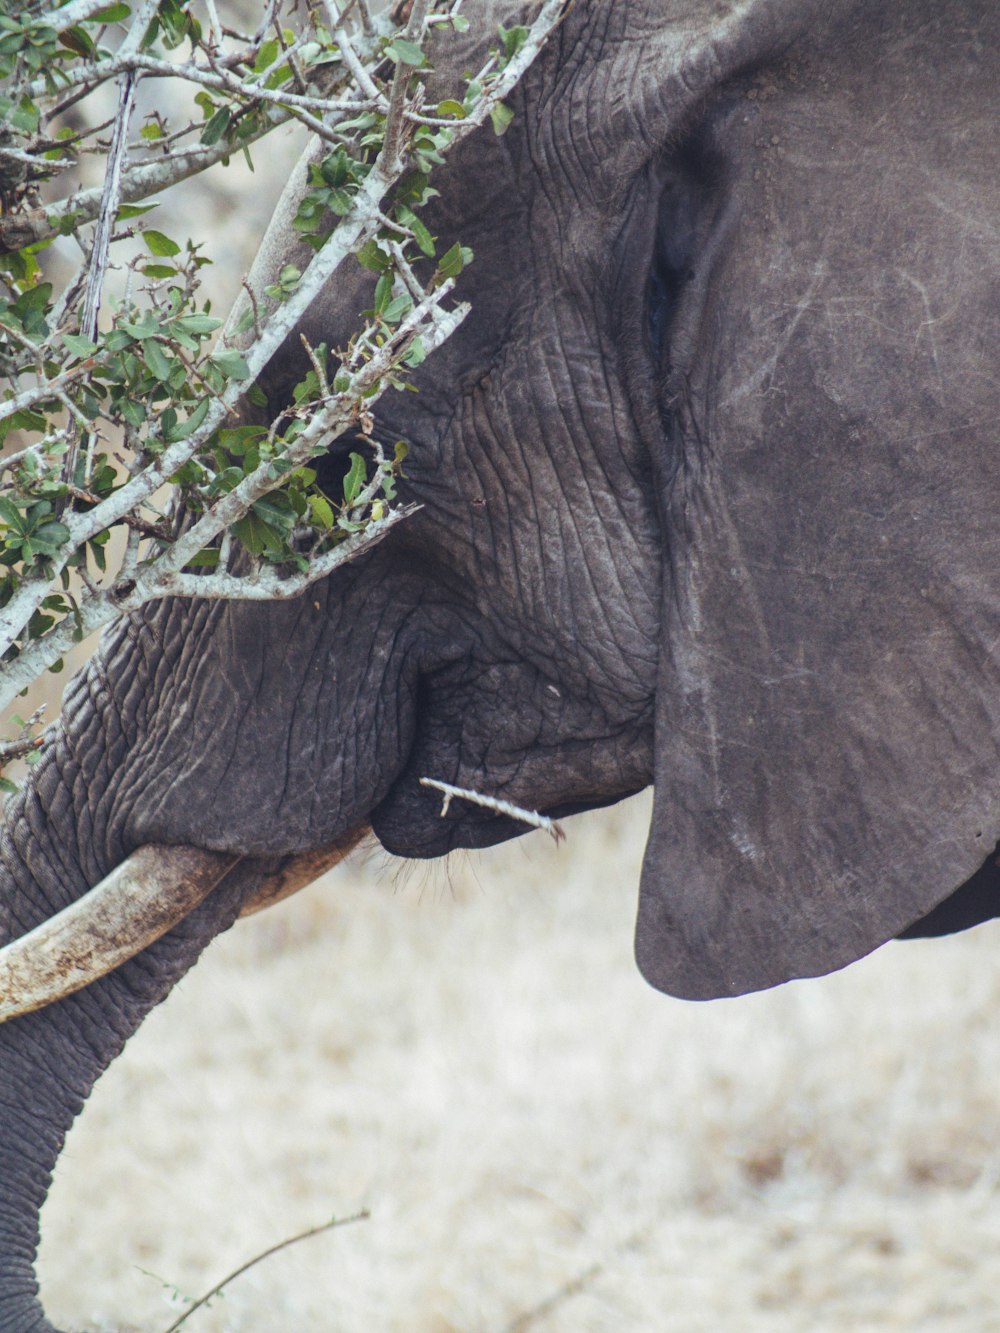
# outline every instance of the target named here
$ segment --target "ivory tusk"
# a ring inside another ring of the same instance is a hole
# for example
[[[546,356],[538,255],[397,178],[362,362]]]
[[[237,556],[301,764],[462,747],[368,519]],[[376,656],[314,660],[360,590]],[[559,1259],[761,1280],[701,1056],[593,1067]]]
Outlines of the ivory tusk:
[[[246,917],[272,906],[311,884],[321,875],[335,866],[353,850],[370,830],[369,825],[361,824],[333,843],[319,849],[288,857],[276,872],[268,877],[242,907],[240,917]]]
[[[140,848],[81,899],[26,934],[8,943],[0,952],[0,1022],[46,1006],[78,990],[123,964],[161,937],[202,902],[240,858],[229,853],[212,852],[188,846],[147,846]]]

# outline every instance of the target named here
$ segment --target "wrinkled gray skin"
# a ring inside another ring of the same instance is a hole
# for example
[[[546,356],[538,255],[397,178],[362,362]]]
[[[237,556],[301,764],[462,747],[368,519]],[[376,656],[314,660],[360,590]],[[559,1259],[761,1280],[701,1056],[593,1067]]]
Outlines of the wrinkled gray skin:
[[[552,812],[598,805],[655,782],[656,802],[641,889],[636,955],[651,983],[681,997],[723,996],[841,967],[911,925],[970,878],[1000,839],[1000,468],[997,464],[1000,324],[1000,11],[993,0],[580,0],[513,100],[518,116],[506,138],[469,141],[427,220],[440,236],[473,245],[477,261],[461,283],[475,310],[461,332],[419,372],[420,391],[380,403],[378,432],[412,440],[405,495],[425,507],[366,558],[288,606],[166,604],[117,629],[69,693],[61,733],[8,816],[2,847],[0,938],[19,934],[81,893],[143,842],[182,842],[255,856],[177,930],[109,978],[41,1013],[0,1027],[0,1331],[49,1330],[33,1293],[37,1215],[62,1138],[102,1067],[281,857],[329,843],[368,821],[389,851],[418,858],[495,842],[519,831],[506,820],[455,802],[447,820],[417,779],[427,774]],[[337,344],[368,299],[363,277],[332,292],[310,335]],[[268,381],[275,403],[296,371],[286,363]],[[511,6],[479,5],[491,24]]]

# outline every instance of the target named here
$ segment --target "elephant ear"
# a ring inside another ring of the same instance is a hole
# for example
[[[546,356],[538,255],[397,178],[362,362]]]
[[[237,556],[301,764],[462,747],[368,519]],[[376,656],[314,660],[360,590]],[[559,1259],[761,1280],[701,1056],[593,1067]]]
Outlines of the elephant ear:
[[[655,987],[688,999],[732,995],[840,968],[899,933],[970,878],[1000,839],[1000,300],[1000,201],[992,136],[999,112],[995,63],[956,42],[945,51],[913,40],[897,64],[888,38],[862,35],[821,73],[822,95],[800,85],[729,118],[725,132],[736,221],[719,253],[700,311],[679,311],[692,354],[673,371],[671,456],[658,459],[667,556],[657,707],[654,817],[642,878],[636,945],[640,967]],[[778,150],[789,114],[795,125],[795,152]],[[866,62],[881,40],[878,79]],[[933,65],[963,60],[948,79]]]

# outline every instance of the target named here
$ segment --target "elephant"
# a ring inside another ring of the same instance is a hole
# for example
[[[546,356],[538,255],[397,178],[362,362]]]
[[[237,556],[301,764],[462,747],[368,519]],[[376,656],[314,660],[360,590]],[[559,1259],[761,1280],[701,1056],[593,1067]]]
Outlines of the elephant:
[[[996,848],[1000,835],[1000,466],[1000,277],[1000,9],[984,0],[576,0],[514,95],[508,133],[470,137],[442,173],[426,225],[476,252],[457,290],[473,303],[464,327],[414,374],[418,393],[389,395],[377,406],[375,437],[411,442],[400,495],[422,506],[368,553],[295,600],[260,604],[169,599],[119,622],[66,693],[60,726],[5,816],[0,844],[0,940],[9,947],[111,878],[159,867],[173,887],[196,886],[177,919],[135,936],[112,972],[0,1026],[0,1331],[50,1333],[33,1278],[39,1212],[63,1138],[100,1073],[211,940],[245,912],[295,888],[371,832],[391,854],[418,859],[494,844],[524,831],[510,816],[454,800],[445,817],[425,775],[560,817],[611,803],[653,784],[653,813],[639,891],[635,957],[652,986],[689,1000],[732,996],[841,968],[896,936],[955,930],[1000,912]],[[327,293],[300,333],[337,347],[371,297],[361,269]],[[481,0],[454,68],[537,4]],[[302,370],[292,338],[261,381],[275,411]],[[279,208],[255,283],[296,251],[286,212]],[[321,462],[320,480],[335,490],[346,469],[346,441]]]

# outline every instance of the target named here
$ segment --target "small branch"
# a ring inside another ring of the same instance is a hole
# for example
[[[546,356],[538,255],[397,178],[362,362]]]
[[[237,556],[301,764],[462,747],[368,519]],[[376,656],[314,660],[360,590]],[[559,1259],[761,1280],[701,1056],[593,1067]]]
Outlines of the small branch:
[[[23,391],[15,397],[0,401],[0,421],[34,405],[59,396],[60,392],[73,382],[91,371],[94,363],[90,358],[67,370],[43,384]]]
[[[371,1214],[367,1208],[345,1218],[336,1218],[287,1238],[261,1252],[231,1272],[211,1289],[196,1301],[163,1332],[174,1333],[184,1325],[192,1314],[222,1292],[226,1286],[258,1264],[284,1249],[321,1234],[369,1219]]]
[[[0,652],[15,641],[77,549],[149,503],[153,494],[205,445],[294,330],[343,261],[376,234],[382,224],[381,204],[404,170],[406,91],[413,69],[399,65],[393,85],[397,124],[352,200],[351,208],[310,263],[294,292],[261,321],[260,338],[243,351],[249,373],[212,400],[201,425],[185,438],[166,445],[155,424],[143,444],[144,458],[156,455],[116,491],[87,512],[64,512],[69,538],[47,564],[44,578],[39,566],[24,575],[12,598],[0,612]],[[172,579],[186,592],[184,564],[218,539],[228,524],[246,512],[246,506],[280,484],[281,473],[264,466],[252,472],[162,554],[139,562],[138,542],[145,535],[132,527],[126,566],[108,587],[90,589],[79,598],[78,613],[23,646],[17,658],[0,672],[0,707],[7,703],[83,636],[163,593]],[[439,304],[451,287],[450,280],[422,299],[394,331],[374,326],[356,340],[346,370],[351,378],[348,390],[320,406],[295,441],[282,447],[284,461],[298,467],[355,421],[365,422],[370,408],[418,334],[430,351],[440,344],[465,316],[465,307],[446,312]],[[545,0],[518,55],[500,72],[484,66],[487,92],[452,130],[449,151],[482,123],[535,57],[558,20],[564,0]],[[232,152],[232,145],[220,143],[121,171],[120,198],[128,200],[143,196]],[[365,548],[386,528],[369,523],[364,531],[315,557],[321,571]],[[93,218],[101,211],[105,190],[81,194],[61,205],[62,216],[75,211]],[[413,4],[407,34],[422,39],[427,0]],[[258,576],[258,585],[276,580],[280,597],[294,581],[266,568]],[[52,232],[57,211],[40,212],[43,235]],[[197,576],[200,595],[211,595],[212,575]],[[528,813],[504,803],[494,807],[519,819]],[[416,276],[402,269],[403,281],[417,297]],[[287,108],[275,108],[273,119],[292,114]],[[72,3],[58,12],[64,17],[73,9]],[[253,585],[253,577],[244,586],[244,597]],[[228,582],[217,595],[230,595]],[[182,172],[180,159],[193,164]],[[0,402],[0,414],[13,408]]]
[[[525,809],[505,800],[480,793],[470,789],[459,788],[443,781],[423,777],[419,780],[421,786],[431,788],[443,793],[444,797],[440,814],[443,819],[447,815],[452,798],[461,799],[546,832],[558,843],[565,839],[565,832],[557,822],[534,811]]]
[[[406,101],[406,93],[410,80],[416,71],[404,62],[400,60],[396,66],[391,87],[382,148],[380,157],[389,171],[394,170],[401,157],[403,140],[403,117]],[[414,0],[405,32],[406,40],[419,43],[423,35],[424,22],[428,6],[428,0]]]
[[[385,96],[377,86],[357,53],[332,0],[325,0],[325,7],[333,30],[332,34],[345,64],[352,74],[359,86],[373,101],[380,110],[384,110],[386,106]]]
[[[37,20],[38,24],[56,29],[61,32],[88,20],[102,9],[107,7],[107,0],[72,0],[71,3],[40,15]],[[141,38],[149,21],[148,18],[139,34]]]
[[[17,739],[0,742],[0,770],[9,763],[41,748],[44,743],[44,736],[35,734],[35,730],[42,722],[47,707],[42,703],[23,724]]]
[[[127,156],[128,132],[138,78],[134,71],[130,70],[122,77],[107,161],[106,172],[99,211],[92,244],[79,331],[92,342],[96,341],[99,313],[113,230],[120,198],[122,170]],[[158,0],[145,0],[136,15],[122,48],[123,53],[128,54],[136,49],[156,11]],[[63,480],[71,483],[75,477],[79,448],[79,432],[74,432],[63,463]]]
[[[166,596],[221,600],[266,601],[290,600],[299,596],[312,585],[381,542],[391,528],[420,509],[420,505],[410,505],[390,512],[380,519],[373,520],[361,531],[353,534],[322,555],[310,558],[308,568],[303,572],[284,573],[277,567],[264,568],[247,575],[234,575],[225,571],[221,552],[218,572],[198,574],[160,570],[153,564],[150,578],[141,576],[135,580],[134,592],[119,600],[119,605],[127,608]]]

